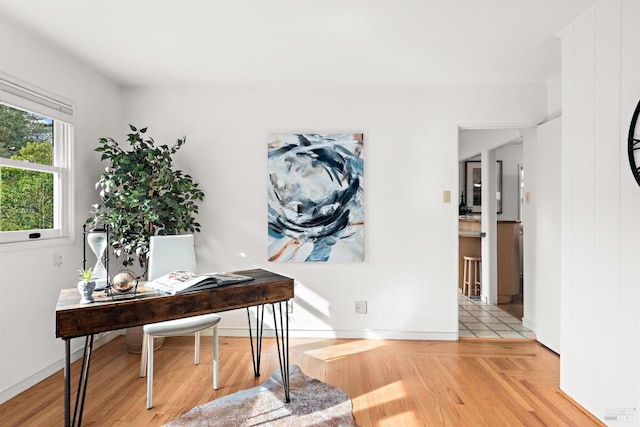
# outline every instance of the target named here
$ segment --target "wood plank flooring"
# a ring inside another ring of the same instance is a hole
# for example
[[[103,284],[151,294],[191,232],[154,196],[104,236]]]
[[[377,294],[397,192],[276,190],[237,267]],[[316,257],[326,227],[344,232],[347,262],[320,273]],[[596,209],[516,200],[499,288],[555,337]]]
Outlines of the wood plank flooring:
[[[534,341],[482,340],[472,339],[455,342],[387,340],[310,339],[290,339],[291,363],[297,364],[306,374],[341,388],[352,398],[355,421],[361,426],[584,426],[603,425],[559,391],[559,357]],[[159,426],[198,405],[214,399],[262,383],[279,365],[274,339],[264,338],[261,377],[254,378],[248,338],[220,337],[220,390],[212,390],[211,367],[211,337],[202,337],[201,365],[193,366],[193,339],[189,337],[167,338],[162,348],[155,352],[154,408],[146,410],[146,380],[138,376],[139,356],[127,352],[122,336],[94,351],[83,421],[84,426]],[[50,426],[63,424],[63,374],[59,372],[0,406],[0,418],[4,426]],[[72,395],[76,392],[79,361],[72,366]]]

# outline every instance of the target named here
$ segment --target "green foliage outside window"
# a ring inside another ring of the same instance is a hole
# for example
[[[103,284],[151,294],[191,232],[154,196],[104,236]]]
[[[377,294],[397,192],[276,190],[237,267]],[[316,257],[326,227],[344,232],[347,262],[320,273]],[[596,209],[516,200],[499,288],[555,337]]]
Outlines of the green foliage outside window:
[[[54,191],[53,174],[48,173],[4,166],[0,168],[0,231],[9,231],[53,228],[54,222]],[[46,165],[52,165],[53,149],[53,124],[51,120],[37,115],[2,105],[0,105],[0,157]]]
[[[26,146],[28,142],[46,143],[51,146],[53,143],[52,121],[45,117],[10,107],[4,105],[0,105],[0,157],[7,158],[11,158],[19,153],[22,148]],[[49,158],[48,163],[36,162],[37,163],[51,165],[52,158]]]

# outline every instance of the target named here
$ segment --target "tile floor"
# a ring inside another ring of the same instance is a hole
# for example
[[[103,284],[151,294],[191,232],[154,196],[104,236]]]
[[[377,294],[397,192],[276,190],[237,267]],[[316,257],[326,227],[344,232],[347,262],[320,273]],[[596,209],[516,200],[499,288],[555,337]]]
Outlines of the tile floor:
[[[470,299],[462,295],[458,295],[459,309],[459,338],[499,338],[522,339],[535,339],[535,333],[524,327],[521,320],[513,316],[495,305],[487,304],[479,300]]]

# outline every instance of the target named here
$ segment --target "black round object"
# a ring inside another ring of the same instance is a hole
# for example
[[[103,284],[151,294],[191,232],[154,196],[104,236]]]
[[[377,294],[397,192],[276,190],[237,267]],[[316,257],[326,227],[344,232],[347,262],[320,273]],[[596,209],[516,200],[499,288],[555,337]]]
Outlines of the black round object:
[[[630,125],[628,137],[628,154],[631,170],[636,181],[640,186],[640,129],[638,125],[638,117],[640,114],[640,101],[639,101],[633,114]]]

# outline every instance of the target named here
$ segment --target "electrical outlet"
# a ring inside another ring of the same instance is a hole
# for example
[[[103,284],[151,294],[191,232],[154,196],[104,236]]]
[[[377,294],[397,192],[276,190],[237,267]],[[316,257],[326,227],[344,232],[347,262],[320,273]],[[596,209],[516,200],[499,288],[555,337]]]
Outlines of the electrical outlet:
[[[293,313],[293,300],[288,300],[287,303],[287,309],[289,314]]]
[[[367,314],[367,302],[365,301],[355,301],[355,314]]]

